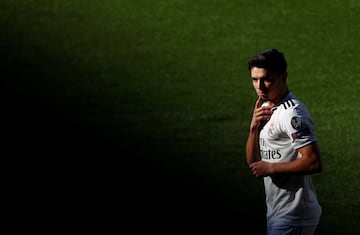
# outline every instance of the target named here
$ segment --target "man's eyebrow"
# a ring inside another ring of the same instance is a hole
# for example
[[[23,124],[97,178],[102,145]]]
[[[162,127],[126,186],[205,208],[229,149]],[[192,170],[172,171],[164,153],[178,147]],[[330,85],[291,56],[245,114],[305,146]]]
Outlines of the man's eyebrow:
[[[251,76],[252,79],[267,79],[272,77],[268,75],[264,75],[266,76],[258,77],[253,77]]]

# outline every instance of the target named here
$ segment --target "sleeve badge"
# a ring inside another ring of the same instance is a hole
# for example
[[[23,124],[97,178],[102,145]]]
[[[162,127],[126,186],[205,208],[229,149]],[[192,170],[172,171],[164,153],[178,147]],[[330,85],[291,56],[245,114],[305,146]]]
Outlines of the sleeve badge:
[[[291,125],[295,130],[299,130],[302,129],[303,125],[302,119],[299,117],[293,117],[291,120]]]

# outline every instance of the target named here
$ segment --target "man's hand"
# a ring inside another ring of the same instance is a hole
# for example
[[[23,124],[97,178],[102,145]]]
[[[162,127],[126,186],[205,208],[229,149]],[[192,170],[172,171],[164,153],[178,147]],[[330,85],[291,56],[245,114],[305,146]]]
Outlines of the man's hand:
[[[273,173],[272,164],[264,161],[258,161],[250,164],[250,166],[249,166],[254,176],[255,175],[257,177],[264,177],[272,174]]]
[[[261,125],[264,122],[269,120],[273,112],[270,107],[265,106],[261,106],[261,98],[259,97],[256,102],[254,109],[253,115],[250,127],[250,130],[258,129]]]

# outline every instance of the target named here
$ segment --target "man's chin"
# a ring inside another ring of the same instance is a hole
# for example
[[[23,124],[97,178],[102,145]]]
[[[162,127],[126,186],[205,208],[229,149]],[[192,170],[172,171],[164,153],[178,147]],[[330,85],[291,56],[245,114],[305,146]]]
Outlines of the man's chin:
[[[260,100],[267,101],[269,100],[267,96],[262,95],[258,96],[262,99]]]

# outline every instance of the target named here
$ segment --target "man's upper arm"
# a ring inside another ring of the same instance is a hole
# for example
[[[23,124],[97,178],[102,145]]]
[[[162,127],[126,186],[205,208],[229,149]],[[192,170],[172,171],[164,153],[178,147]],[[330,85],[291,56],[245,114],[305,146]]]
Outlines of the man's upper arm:
[[[317,142],[313,142],[309,144],[297,150],[300,154],[302,159],[301,160],[306,164],[308,169],[307,170],[311,173],[321,172],[322,170],[322,162],[320,150],[318,145]]]

